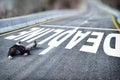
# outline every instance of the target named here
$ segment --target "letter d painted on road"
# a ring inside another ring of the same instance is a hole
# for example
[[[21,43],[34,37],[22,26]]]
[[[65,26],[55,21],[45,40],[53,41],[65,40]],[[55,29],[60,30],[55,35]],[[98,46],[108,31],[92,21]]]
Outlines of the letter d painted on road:
[[[116,57],[120,57],[120,34],[117,34],[113,33],[115,34],[110,34],[106,37],[104,42],[103,47],[104,50],[107,55]],[[114,43],[115,47],[116,48],[111,48],[110,43],[113,37],[114,39],[115,37],[115,45]]]

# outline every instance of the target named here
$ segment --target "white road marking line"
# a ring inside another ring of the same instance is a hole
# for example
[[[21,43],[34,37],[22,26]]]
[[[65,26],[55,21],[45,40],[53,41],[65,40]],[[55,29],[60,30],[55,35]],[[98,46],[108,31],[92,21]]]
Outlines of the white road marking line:
[[[5,39],[9,39],[10,40],[15,38],[17,36],[14,35],[10,35],[12,36],[5,37]]]
[[[48,47],[48,48],[44,50],[40,53],[38,54],[40,55],[44,55],[45,54],[54,48],[55,47]]]
[[[37,36],[25,42],[31,42],[47,34],[55,30],[56,29],[53,29],[49,31]]]
[[[116,29],[104,28],[99,28],[87,27],[82,27],[70,26],[66,26],[54,25],[42,25],[40,26],[50,27],[54,27],[67,28],[76,28],[81,29],[94,30],[103,30],[106,31],[104,30],[113,31],[119,31]]]
[[[21,40],[19,41],[25,41],[38,35],[40,35],[40,34],[50,30],[50,28],[44,30],[43,31],[41,30],[35,32]]]
[[[23,31],[18,33],[21,35],[23,35],[29,32],[27,31]]]
[[[16,37],[24,36],[22,35],[24,35],[35,31],[41,28],[34,27],[36,28],[32,28],[28,31],[24,31],[20,32],[20,35]]]
[[[44,29],[45,28],[40,28],[42,29],[39,29],[33,32],[20,36],[14,39],[14,40],[18,40],[22,38],[26,37],[35,33]]]
[[[30,31],[23,31],[18,33],[19,35],[20,36],[11,35],[7,37],[4,38],[7,39],[11,40],[19,37],[24,35],[28,33],[30,33],[34,31],[40,29],[36,27],[35,28],[31,28]]]
[[[49,37],[45,39],[38,43],[38,44],[42,44],[53,38],[65,30],[62,29],[58,29],[53,32],[57,32],[56,33]]]

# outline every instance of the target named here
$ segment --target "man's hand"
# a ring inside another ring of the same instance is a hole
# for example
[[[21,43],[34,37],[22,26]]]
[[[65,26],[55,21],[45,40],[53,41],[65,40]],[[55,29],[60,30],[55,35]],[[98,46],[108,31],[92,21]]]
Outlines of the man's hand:
[[[28,53],[24,53],[23,56],[28,56]]]
[[[8,59],[11,60],[14,58],[12,56],[8,56]]]

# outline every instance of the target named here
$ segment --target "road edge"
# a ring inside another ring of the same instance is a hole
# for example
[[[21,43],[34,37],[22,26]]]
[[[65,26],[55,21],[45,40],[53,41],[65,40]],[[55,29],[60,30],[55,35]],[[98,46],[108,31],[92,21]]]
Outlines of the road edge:
[[[117,20],[117,17],[116,17],[112,15],[112,21],[116,29],[120,32],[120,28],[119,24]]]
[[[0,33],[0,37],[3,36],[14,33],[20,31],[32,28],[33,27],[34,27],[46,24],[50,22],[51,22],[55,21],[60,20],[71,17],[72,16],[65,16],[67,17],[58,18],[50,19],[46,21],[37,23],[32,25],[27,26],[22,28],[16,29],[8,32],[2,33]]]

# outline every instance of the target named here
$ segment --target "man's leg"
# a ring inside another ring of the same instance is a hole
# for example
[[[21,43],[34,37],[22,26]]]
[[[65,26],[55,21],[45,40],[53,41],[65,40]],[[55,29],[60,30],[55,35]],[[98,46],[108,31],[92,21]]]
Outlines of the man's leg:
[[[26,50],[31,50],[31,49],[36,47],[37,45],[36,41],[35,41],[31,43],[26,46]]]

